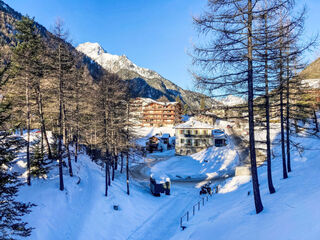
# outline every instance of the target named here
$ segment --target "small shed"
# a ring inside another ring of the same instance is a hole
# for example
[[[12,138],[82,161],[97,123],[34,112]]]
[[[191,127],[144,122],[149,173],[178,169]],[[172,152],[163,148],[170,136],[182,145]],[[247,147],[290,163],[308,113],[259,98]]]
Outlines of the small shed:
[[[166,195],[170,195],[170,188],[171,182],[169,177],[163,174],[154,174],[154,173],[150,175],[150,189],[151,193],[155,196],[160,196],[160,193],[165,193]]]

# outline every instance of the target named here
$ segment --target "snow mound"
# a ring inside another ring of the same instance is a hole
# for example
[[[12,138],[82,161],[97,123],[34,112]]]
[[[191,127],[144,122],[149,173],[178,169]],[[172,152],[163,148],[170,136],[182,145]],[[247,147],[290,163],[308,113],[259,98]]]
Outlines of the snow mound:
[[[236,150],[232,149],[229,145],[224,147],[211,147],[202,151],[189,156],[175,156],[167,160],[168,161],[161,162],[153,166],[151,170],[152,173],[164,173],[172,179],[196,179],[201,180],[212,179],[216,177],[220,177],[227,174],[231,174],[235,167],[239,163],[239,158]]]
[[[116,73],[123,69],[133,71],[137,73],[142,77],[151,79],[154,78],[162,78],[159,74],[149,69],[140,67],[135,64],[131,61],[124,55],[120,56],[111,54],[107,52],[97,43],[85,42],[87,43],[80,44],[76,49],[89,57],[95,61],[107,70],[113,73]]]

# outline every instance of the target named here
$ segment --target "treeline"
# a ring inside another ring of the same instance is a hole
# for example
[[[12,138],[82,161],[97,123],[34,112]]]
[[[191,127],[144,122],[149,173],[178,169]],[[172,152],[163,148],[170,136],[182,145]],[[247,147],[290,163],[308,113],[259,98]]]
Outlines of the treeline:
[[[117,76],[100,68],[94,79],[87,64],[88,58],[76,51],[68,41],[68,35],[61,20],[57,20],[52,33],[44,35],[40,32],[34,20],[28,17],[22,17],[21,21],[16,21],[12,37],[15,43],[10,49],[3,38],[1,42],[1,107],[1,133],[4,137],[1,141],[0,151],[6,151],[6,141],[13,142],[9,135],[13,133],[25,134],[27,141],[20,139],[15,148],[11,148],[4,160],[0,159],[0,166],[7,166],[0,171],[1,192],[5,189],[11,192],[6,198],[13,202],[9,204],[0,201],[1,216],[0,225],[2,234],[1,239],[11,239],[12,235],[29,236],[31,231],[21,220],[19,216],[29,213],[31,204],[24,204],[13,201],[20,185],[16,173],[10,173],[10,167],[14,158],[22,147],[26,147],[27,177],[27,184],[31,185],[33,176],[40,176],[48,173],[48,167],[57,167],[59,171],[59,190],[64,191],[64,173],[67,168],[71,178],[74,174],[72,166],[78,159],[79,151],[86,151],[92,160],[105,167],[105,196],[108,196],[108,187],[114,179],[116,170],[124,171],[126,163],[127,187],[127,194],[129,194],[129,155],[132,148],[132,133],[129,121],[129,85]],[[12,221],[5,226],[1,224],[10,217],[3,217],[4,209],[12,213]],[[39,139],[34,140],[33,131],[38,131]],[[1,201],[6,196],[1,193]],[[18,208],[15,213],[11,208]]]
[[[220,0],[208,0],[207,11],[199,17],[193,18],[200,34],[209,39],[207,44],[195,47],[194,56],[194,64],[201,69],[201,73],[195,73],[197,85],[208,92],[213,96],[221,96],[232,94],[245,97],[248,105],[229,107],[229,111],[236,112],[233,116],[247,119],[249,127],[249,137],[250,159],[254,198],[255,205],[257,214],[263,210],[259,187],[256,162],[257,141],[255,139],[255,126],[264,127],[266,132],[266,138],[264,142],[266,146],[266,152],[268,183],[270,194],[275,192],[272,179],[271,154],[272,146],[270,135],[270,123],[275,121],[280,123],[281,133],[281,151],[283,171],[283,178],[288,178],[288,172],[292,171],[290,153],[292,146],[292,126],[298,132],[304,127],[300,121],[317,115],[315,113],[319,107],[315,100],[316,94],[305,81],[302,81],[303,76],[298,74],[303,67],[303,54],[315,44],[317,38],[302,42],[306,9],[297,10],[294,0],[232,0],[228,1]],[[315,132],[319,131],[317,126]]]

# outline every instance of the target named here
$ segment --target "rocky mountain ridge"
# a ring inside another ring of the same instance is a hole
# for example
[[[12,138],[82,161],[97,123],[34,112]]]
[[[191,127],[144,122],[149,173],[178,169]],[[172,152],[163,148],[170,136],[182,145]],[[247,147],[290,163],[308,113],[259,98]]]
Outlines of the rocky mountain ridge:
[[[122,79],[130,81],[132,92],[131,90],[132,97],[142,97],[155,99],[155,100],[163,96],[167,97],[170,101],[174,101],[178,95],[182,101],[193,108],[200,108],[200,99],[204,98],[208,107],[212,105],[215,102],[201,93],[185,90],[163,77],[155,71],[145,68],[140,67],[135,64],[124,55],[120,56],[111,54],[107,52],[97,43],[92,43],[88,42],[79,45],[76,49],[86,55],[105,69],[110,72],[118,74]]]

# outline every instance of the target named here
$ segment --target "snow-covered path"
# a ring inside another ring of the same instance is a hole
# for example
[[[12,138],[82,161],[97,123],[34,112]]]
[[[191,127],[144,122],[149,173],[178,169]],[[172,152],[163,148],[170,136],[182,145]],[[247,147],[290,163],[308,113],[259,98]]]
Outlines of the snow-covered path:
[[[150,214],[150,216],[137,228],[130,235],[127,239],[130,240],[138,240],[142,239],[155,240],[165,239],[169,238],[174,235],[177,230],[179,230],[179,219],[186,211],[196,200],[198,196],[198,192],[193,188],[185,186],[175,186],[175,191],[168,198],[157,210]]]

